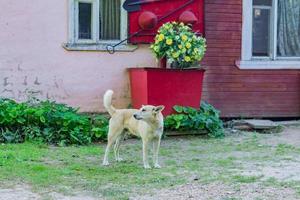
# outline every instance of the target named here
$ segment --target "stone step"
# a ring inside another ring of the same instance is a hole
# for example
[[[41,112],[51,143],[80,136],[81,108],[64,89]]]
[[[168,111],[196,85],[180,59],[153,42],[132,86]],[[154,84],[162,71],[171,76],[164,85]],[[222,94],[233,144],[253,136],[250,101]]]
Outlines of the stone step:
[[[243,120],[244,122],[252,128],[255,129],[273,129],[279,126],[278,124],[270,120],[264,120],[253,119],[249,120]]]

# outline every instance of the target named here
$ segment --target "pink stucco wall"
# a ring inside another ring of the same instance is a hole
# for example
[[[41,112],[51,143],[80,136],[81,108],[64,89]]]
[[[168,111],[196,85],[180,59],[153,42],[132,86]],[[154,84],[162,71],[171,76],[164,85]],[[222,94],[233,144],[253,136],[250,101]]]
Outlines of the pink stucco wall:
[[[127,67],[152,66],[156,65],[155,60],[152,56],[147,46],[141,46],[134,52],[115,53],[113,56],[105,52],[75,52],[67,51],[61,46],[68,40],[68,0],[45,0],[41,1],[21,0],[11,0],[7,1],[0,1],[0,84],[0,97],[10,97],[19,100],[24,100],[30,92],[35,94],[38,98],[48,98],[74,106],[79,107],[85,112],[99,112],[103,111],[102,102],[102,96],[107,88],[115,90],[115,98],[114,103],[119,107],[127,107],[130,103],[129,80],[126,70]]]

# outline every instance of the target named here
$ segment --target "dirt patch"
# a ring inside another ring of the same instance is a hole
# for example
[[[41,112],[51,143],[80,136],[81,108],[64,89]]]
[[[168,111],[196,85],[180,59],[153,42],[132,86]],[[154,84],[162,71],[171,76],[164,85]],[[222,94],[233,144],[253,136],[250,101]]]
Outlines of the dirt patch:
[[[286,162],[274,163],[272,165],[266,166],[254,166],[250,167],[250,165],[246,166],[247,169],[243,169],[243,171],[240,171],[241,174],[247,176],[257,176],[262,177],[263,181],[269,178],[274,178],[280,181],[300,181],[300,174],[299,176],[300,168],[300,162],[284,161]]]
[[[104,198],[101,197],[97,198],[88,196],[83,194],[74,194],[74,196],[65,196],[61,194],[57,193],[54,192],[49,195],[50,197],[50,199],[57,200],[97,200],[95,199],[100,200]]]
[[[170,189],[162,190],[158,190],[154,193],[143,196],[138,196],[130,198],[130,200],[170,200],[168,199],[177,200],[195,199],[199,200],[216,199],[216,200],[231,199],[238,199],[249,200],[258,199],[271,200],[275,199],[279,200],[283,199],[296,200],[298,199],[295,193],[292,189],[287,188],[283,188],[263,187],[257,184],[244,184],[237,187],[228,186],[220,183],[214,183],[206,185],[201,184],[197,183],[188,184],[177,187]]]
[[[41,196],[37,194],[32,192],[28,186],[24,185],[20,185],[12,188],[2,189],[0,189],[0,200],[17,200],[15,199],[22,200],[36,200],[41,199]]]
[[[259,155],[255,155],[261,160],[254,160],[250,162],[241,161],[242,170],[237,170],[241,175],[250,176],[255,176],[262,177],[262,180],[265,180],[269,178],[274,178],[280,181],[300,181],[300,156],[297,149],[300,148],[300,127],[294,126],[289,126],[284,128],[282,132],[277,134],[260,134],[259,141],[260,144],[270,146],[273,153],[273,157],[270,157],[270,152],[262,152],[261,151]],[[240,152],[241,155],[237,154],[233,155],[241,158],[240,156],[246,157],[248,152]],[[253,156],[253,151],[247,155],[249,156]],[[262,159],[265,155],[266,160]],[[282,156],[280,153],[280,148],[282,152]],[[279,151],[277,155],[276,153],[277,149]]]
[[[0,188],[0,200],[40,200],[44,199],[59,200],[97,200],[102,199],[101,197],[97,198],[91,197],[82,193],[78,193],[73,195],[74,196],[66,196],[62,194],[55,192],[45,192],[37,193],[33,192],[29,186],[27,185],[18,185],[13,187],[2,189],[4,188]]]
[[[273,134],[269,135],[265,135],[267,136],[262,141],[263,144],[269,145],[276,146],[279,144],[287,144],[292,145],[296,147],[300,147],[300,127],[294,126],[288,126],[290,127],[285,127],[283,131],[274,137],[274,135]]]

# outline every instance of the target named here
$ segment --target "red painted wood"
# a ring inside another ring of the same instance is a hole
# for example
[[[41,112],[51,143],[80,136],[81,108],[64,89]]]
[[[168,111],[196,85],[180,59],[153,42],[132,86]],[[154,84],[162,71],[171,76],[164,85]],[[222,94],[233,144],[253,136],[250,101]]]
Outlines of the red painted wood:
[[[206,0],[205,3],[206,4],[211,4],[226,5],[242,5],[242,0],[224,0],[226,1],[222,0]]]
[[[205,7],[207,11],[208,14],[211,11],[215,13],[217,12],[218,13],[226,13],[230,12],[232,14],[240,14],[242,13],[241,6],[242,5],[223,5],[219,4],[221,5],[211,4],[207,3],[206,5],[205,3]]]
[[[289,83],[267,83],[263,84],[259,83],[222,83],[208,84],[206,83],[204,84],[205,88],[203,91],[214,92],[242,92],[244,91],[249,92],[293,92],[298,89],[300,89],[298,84],[293,82]]]
[[[300,75],[299,71],[293,70],[240,70],[235,65],[235,61],[240,59],[241,49],[242,11],[242,0],[205,0],[205,32],[208,49],[202,64],[206,70],[203,87],[202,99],[210,103],[220,110],[223,117],[300,117]]]
[[[221,75],[219,74],[215,75],[211,74],[210,76],[206,77],[206,81],[215,83],[218,82],[224,83],[231,82],[253,83],[287,83],[294,82],[299,83],[299,76],[297,75],[250,75],[242,75],[238,74],[232,75]]]
[[[130,40],[131,43],[148,43],[153,42],[154,35],[156,34],[158,28],[164,23],[171,21],[177,21],[180,15],[185,11],[192,11],[195,15],[198,20],[193,26],[194,31],[201,33],[204,33],[204,0],[194,0],[194,2],[186,7],[176,12],[167,18],[163,20],[159,23],[155,29],[147,31],[143,31],[139,36],[132,37]],[[189,0],[162,0],[164,1],[155,2],[141,5],[141,11],[128,13],[129,17],[129,35],[133,34],[141,29],[138,23],[139,16],[146,11],[150,11],[157,15],[159,18],[165,15],[188,1]]]
[[[202,91],[202,85],[204,70],[183,70],[152,68],[129,68],[131,88],[132,102],[132,106],[137,109],[144,105],[150,104],[151,105],[164,105],[165,107],[163,114],[166,115],[173,113],[173,106],[176,105],[190,106],[192,107],[199,108]]]
[[[205,16],[206,17],[211,21],[214,22],[212,21],[225,22],[241,22],[242,20],[242,15],[240,14],[234,14],[218,13],[206,13]],[[204,20],[207,21],[209,20]]]

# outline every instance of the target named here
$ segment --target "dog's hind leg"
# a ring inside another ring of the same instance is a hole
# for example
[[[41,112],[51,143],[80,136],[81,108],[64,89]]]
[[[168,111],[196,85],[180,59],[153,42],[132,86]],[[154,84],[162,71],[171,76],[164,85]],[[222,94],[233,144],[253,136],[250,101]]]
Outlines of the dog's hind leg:
[[[161,140],[159,137],[158,139],[154,139],[153,142],[153,155],[154,167],[157,168],[161,168],[159,164],[158,163],[158,157],[160,145]]]
[[[124,131],[122,134],[117,137],[114,148],[114,152],[116,161],[121,162],[119,161],[123,161],[122,157],[121,159],[119,153],[119,152],[121,141],[123,141],[125,133],[124,135]]]
[[[108,158],[109,152],[112,145],[120,135],[121,133],[122,135],[123,127],[115,127],[115,126],[110,124],[109,128],[108,139],[107,146],[105,152],[104,158],[103,161],[103,165],[109,165]]]

